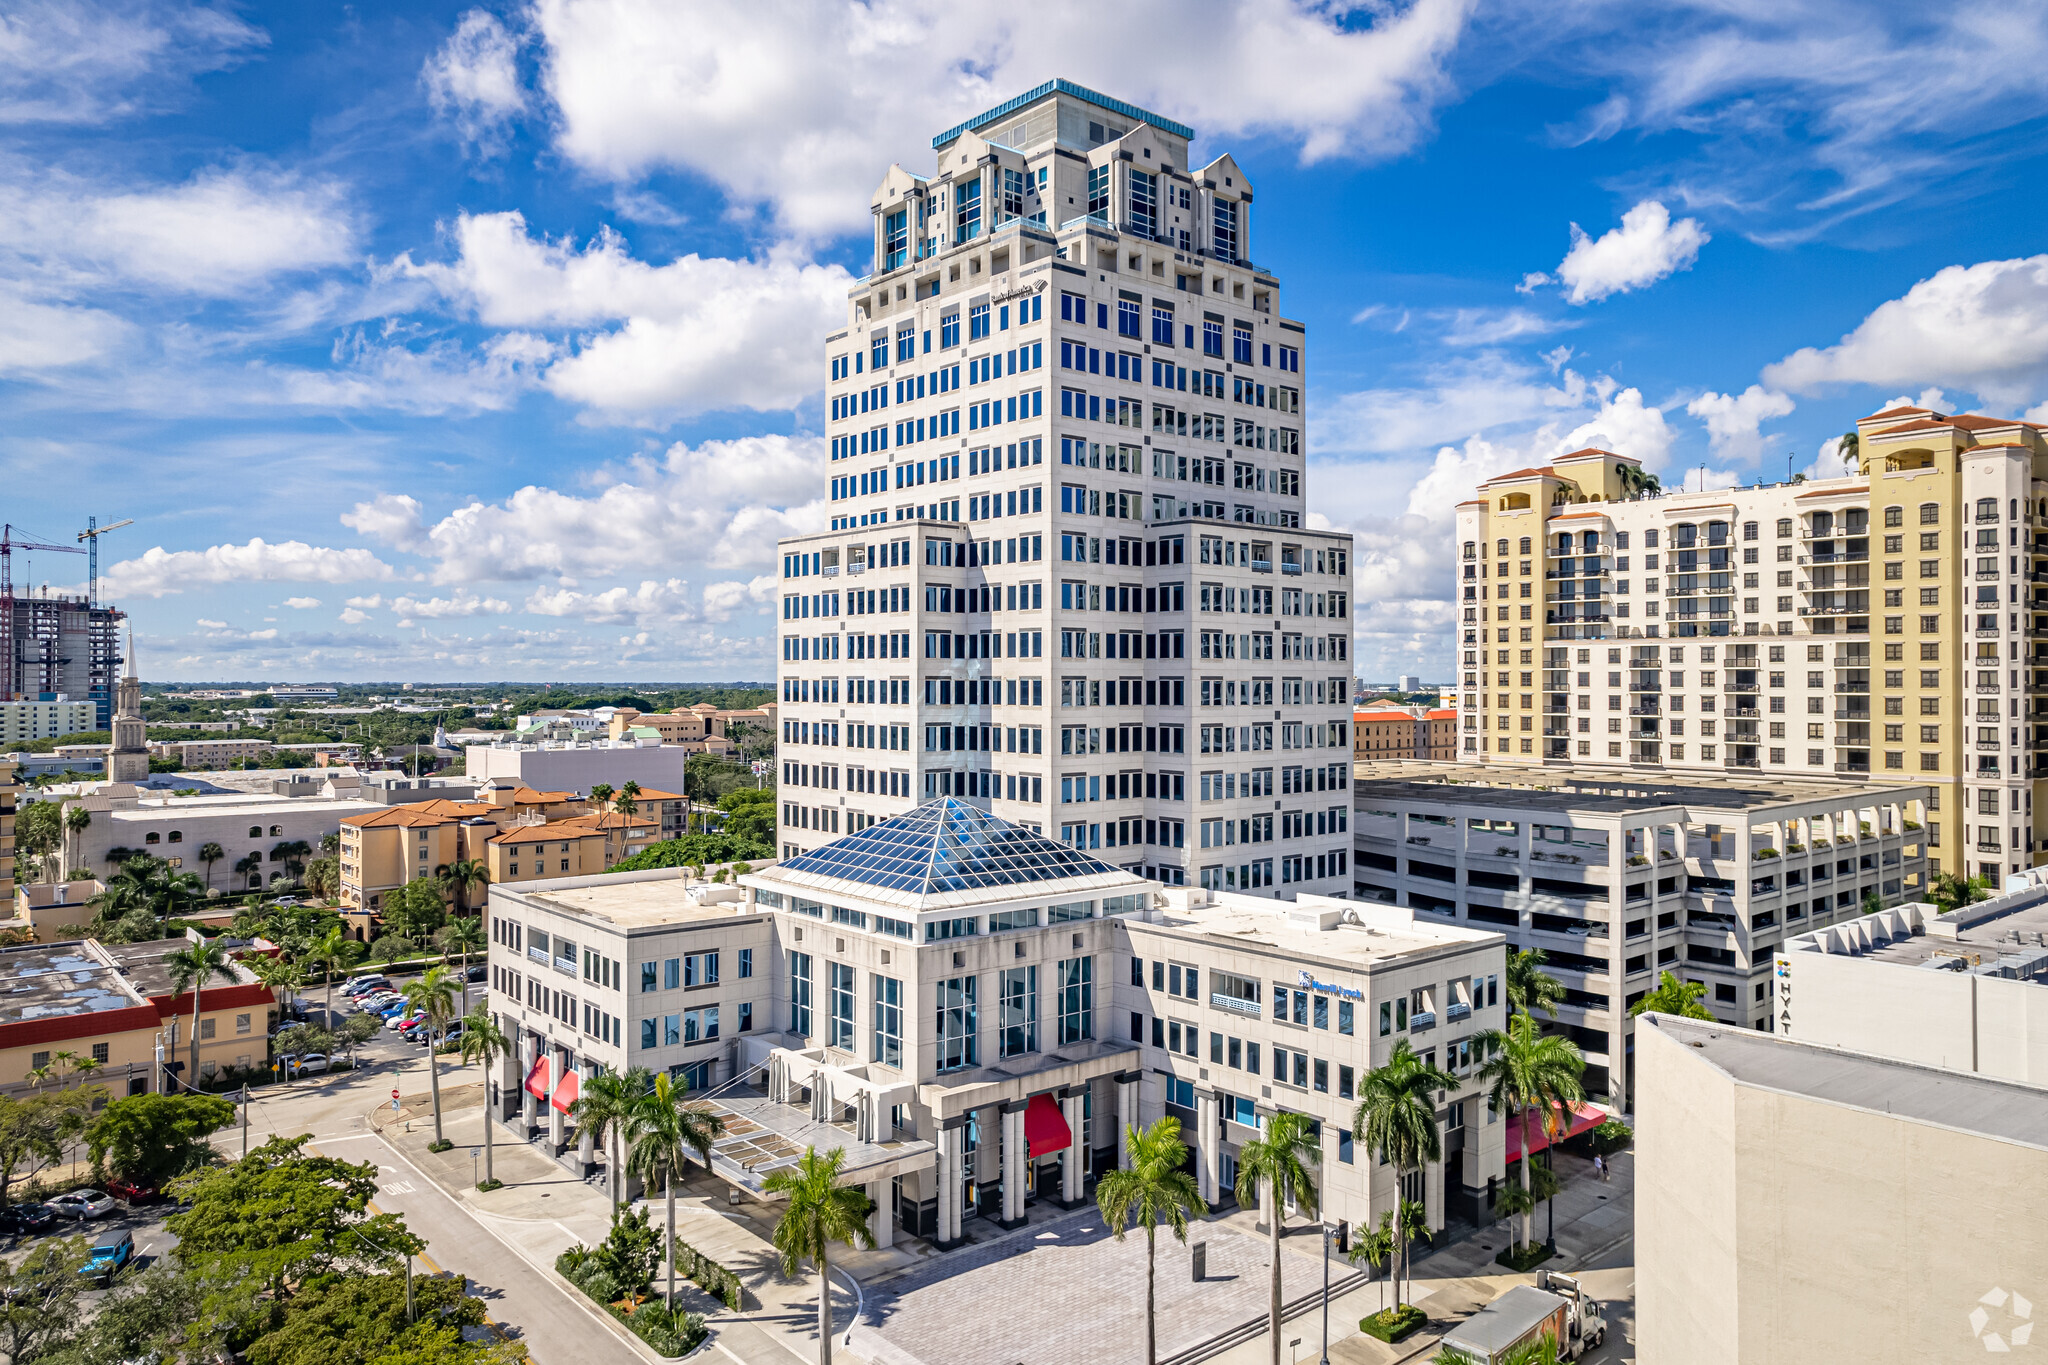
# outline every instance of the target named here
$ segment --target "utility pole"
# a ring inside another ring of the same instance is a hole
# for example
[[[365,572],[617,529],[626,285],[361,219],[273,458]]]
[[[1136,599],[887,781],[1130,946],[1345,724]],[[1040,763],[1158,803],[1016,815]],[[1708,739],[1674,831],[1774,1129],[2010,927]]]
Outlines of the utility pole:
[[[248,1155],[249,1124],[248,1120],[250,1099],[246,1080],[242,1089],[242,1112],[241,1116],[242,1138],[242,1150],[241,1155],[245,1160]]]

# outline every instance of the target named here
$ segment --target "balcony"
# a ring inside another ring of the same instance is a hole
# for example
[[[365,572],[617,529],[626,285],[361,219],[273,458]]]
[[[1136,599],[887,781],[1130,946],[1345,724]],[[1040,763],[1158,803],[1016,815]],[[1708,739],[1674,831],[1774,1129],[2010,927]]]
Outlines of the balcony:
[[[1437,1023],[1436,1014],[1432,1011],[1417,1011],[1410,1014],[1409,1031],[1413,1033],[1425,1032],[1434,1029]]]
[[[1445,1013],[1447,1022],[1458,1022],[1471,1017],[1472,1009],[1470,1004],[1462,1002],[1452,1002],[1447,1007]]]
[[[1219,992],[1212,992],[1210,1002],[1214,1007],[1255,1017],[1261,1016],[1261,1006],[1258,1001],[1242,999]]]

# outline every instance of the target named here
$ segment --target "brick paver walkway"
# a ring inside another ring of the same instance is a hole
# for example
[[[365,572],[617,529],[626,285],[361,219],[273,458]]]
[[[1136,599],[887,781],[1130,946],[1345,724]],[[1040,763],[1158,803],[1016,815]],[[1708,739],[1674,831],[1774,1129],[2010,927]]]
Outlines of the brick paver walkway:
[[[1011,1237],[959,1250],[867,1287],[867,1312],[851,1346],[880,1365],[1137,1365],[1144,1360],[1145,1239],[1134,1227],[1120,1244],[1109,1236],[1098,1213],[1086,1209]],[[1191,1279],[1191,1252],[1162,1230],[1157,1249],[1158,1349],[1162,1359],[1266,1310],[1268,1287],[1267,1242],[1212,1223],[1196,1223],[1190,1241],[1207,1241],[1207,1276],[1199,1285]],[[1315,1239],[1284,1242],[1285,1293],[1292,1298],[1319,1283],[1319,1263],[1293,1244],[1314,1250]]]

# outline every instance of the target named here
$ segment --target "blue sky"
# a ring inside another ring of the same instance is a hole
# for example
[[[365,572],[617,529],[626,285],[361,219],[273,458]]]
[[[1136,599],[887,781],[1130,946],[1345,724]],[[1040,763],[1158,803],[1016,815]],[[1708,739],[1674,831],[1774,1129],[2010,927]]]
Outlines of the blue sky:
[[[773,676],[770,574],[777,536],[825,526],[821,338],[866,262],[867,195],[891,161],[927,172],[930,134],[1057,74],[1196,126],[1198,159],[1233,152],[1257,187],[1251,254],[1283,280],[1282,310],[1307,323],[1311,511],[1358,537],[1360,672],[1448,672],[1450,505],[1479,478],[1589,443],[1636,455],[1674,484],[1837,470],[1831,438],[1890,399],[2048,420],[2048,269],[2040,224],[2048,10],[2027,4],[1643,3],[1124,4],[1003,7],[886,0],[864,5],[546,0],[530,5],[308,3],[223,7],[23,2],[0,21],[0,519],[65,542],[89,515],[137,520],[106,540],[104,592],[132,612],[147,678],[719,680]],[[16,578],[77,584],[81,560],[18,556]]]

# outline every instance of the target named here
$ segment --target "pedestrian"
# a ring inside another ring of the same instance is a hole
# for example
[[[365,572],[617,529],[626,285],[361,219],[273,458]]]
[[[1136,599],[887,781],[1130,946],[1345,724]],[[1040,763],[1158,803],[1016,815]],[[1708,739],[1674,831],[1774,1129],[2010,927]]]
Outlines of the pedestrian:
[[[1596,1176],[1603,1184],[1607,1181],[1607,1174],[1604,1159],[1601,1155],[1596,1153],[1593,1159],[1593,1164]]]

